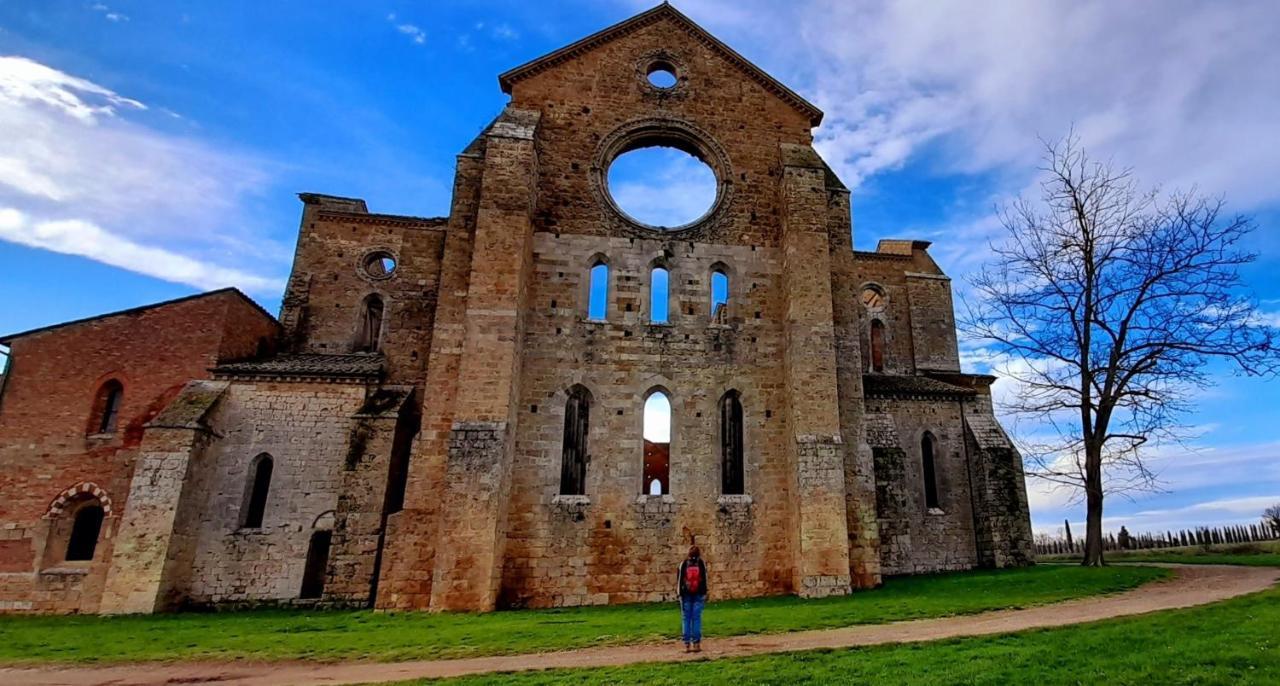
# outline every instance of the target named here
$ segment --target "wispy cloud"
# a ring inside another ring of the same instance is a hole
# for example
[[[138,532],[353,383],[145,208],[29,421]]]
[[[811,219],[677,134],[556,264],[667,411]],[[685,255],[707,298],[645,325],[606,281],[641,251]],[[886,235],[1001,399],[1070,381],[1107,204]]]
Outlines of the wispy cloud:
[[[395,13],[387,14],[387,20],[392,23],[394,27],[398,32],[407,36],[416,44],[421,45],[425,44],[426,40],[426,33],[418,26],[411,23],[403,23],[399,21]]]
[[[114,10],[102,3],[96,3],[90,6],[90,9],[102,13],[107,20],[114,22],[125,22],[129,21],[129,17],[122,13]]]
[[[260,276],[237,269],[222,267],[188,257],[166,249],[143,245],[86,221],[74,219],[55,221],[30,222],[21,212],[11,208],[0,208],[0,239],[31,247],[84,257],[113,266],[168,281],[187,284],[206,289],[235,285],[250,291],[269,292],[281,286],[279,280]]]
[[[93,82],[22,57],[0,57],[0,130],[24,132],[0,143],[0,206],[5,218],[0,240],[80,256],[158,278],[203,288],[234,285],[272,295],[281,285],[285,265],[276,261],[277,245],[254,237],[254,225],[243,209],[243,200],[267,184],[269,164],[260,159],[190,138],[157,131],[134,120],[130,115],[146,113],[147,105]],[[256,251],[233,251],[226,248],[252,241],[261,247]]]

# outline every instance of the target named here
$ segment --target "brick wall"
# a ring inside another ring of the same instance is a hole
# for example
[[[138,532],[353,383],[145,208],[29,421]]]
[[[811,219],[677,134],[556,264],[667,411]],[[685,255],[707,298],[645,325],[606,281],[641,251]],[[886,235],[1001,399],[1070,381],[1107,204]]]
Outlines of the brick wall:
[[[260,339],[274,340],[278,332],[276,322],[237,292],[226,290],[21,335],[11,341],[11,364],[0,410],[0,538],[0,608],[54,611],[95,611],[100,596],[118,517],[126,505],[130,479],[145,424],[173,399],[188,379],[208,377],[208,368],[220,360],[253,355]],[[97,485],[113,502],[112,512],[104,521],[101,541],[92,563],[63,564],[56,547],[66,545],[65,536],[47,540],[55,519],[47,517],[52,501],[65,489],[88,483]],[[108,378],[120,381],[124,389],[115,432],[99,435],[91,420],[98,391]]]

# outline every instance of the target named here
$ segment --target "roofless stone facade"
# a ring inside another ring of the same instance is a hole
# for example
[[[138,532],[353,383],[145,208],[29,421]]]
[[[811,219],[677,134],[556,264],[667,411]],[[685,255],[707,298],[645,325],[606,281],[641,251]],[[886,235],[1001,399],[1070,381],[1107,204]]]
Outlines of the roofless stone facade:
[[[214,321],[182,302],[9,337],[14,356],[0,404],[0,608],[19,611],[152,612],[192,606],[279,603],[443,610],[615,603],[670,599],[673,571],[690,543],[702,546],[720,598],[792,593],[818,598],[876,586],[885,575],[1029,564],[1031,536],[1020,458],[992,415],[989,378],[960,372],[949,282],[920,241],[883,241],[874,254],[853,251],[849,192],[811,147],[818,109],[665,4],[500,76],[510,104],[458,157],[450,215],[437,219],[371,214],[361,200],[305,193],[297,251],[278,323],[251,309],[226,310],[227,334],[195,340]],[[671,228],[652,227],[624,212],[608,188],[608,170],[618,155],[650,146],[675,147],[708,165],[716,177],[715,201],[699,219]],[[670,407],[670,436],[648,436],[644,407],[656,397]],[[176,328],[190,341],[156,363],[155,348]],[[63,430],[44,433],[57,411]],[[107,334],[129,345],[93,344]],[[655,86],[654,71],[674,78]]]

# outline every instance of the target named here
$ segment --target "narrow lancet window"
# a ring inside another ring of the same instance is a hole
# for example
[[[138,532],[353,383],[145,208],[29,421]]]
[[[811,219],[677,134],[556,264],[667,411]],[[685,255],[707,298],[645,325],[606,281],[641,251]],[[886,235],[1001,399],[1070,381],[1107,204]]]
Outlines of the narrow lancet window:
[[[921,444],[923,475],[925,491],[926,507],[931,510],[940,508],[937,482],[936,477],[935,454],[936,443],[932,434],[927,432],[923,435]]]
[[[720,404],[722,493],[728,495],[737,495],[745,493],[743,446],[743,412],[738,391],[729,391],[722,399]]]
[[[875,372],[884,372],[885,345],[885,329],[884,325],[880,320],[876,319],[871,321],[870,330],[870,362],[871,370]]]
[[[576,385],[570,392],[566,403],[562,447],[562,466],[559,492],[563,495],[585,495],[586,476],[589,457],[587,446],[589,430],[590,396],[586,389]]]
[[[380,338],[383,324],[384,308],[383,300],[376,294],[371,294],[363,301],[361,320],[355,348],[355,352],[378,352],[380,348]]]
[[[660,267],[656,267],[651,270],[650,291],[650,322],[654,324],[666,324],[669,320],[669,274],[667,269]]]
[[[720,268],[715,268],[711,274],[711,314],[713,319],[719,319],[724,317],[729,297],[729,278],[726,272]]]
[[[109,434],[115,432],[117,425],[119,412],[123,394],[123,387],[119,381],[113,379],[104,383],[100,389],[95,404],[98,413],[93,428],[98,434]]]
[[[643,428],[643,458],[642,493],[650,495],[666,495],[670,493],[670,455],[672,414],[670,400],[663,391],[656,391],[647,397],[644,407]]]
[[[590,269],[588,301],[588,319],[602,321],[607,318],[609,281],[609,265],[602,260],[598,260]]]
[[[264,453],[257,458],[251,472],[252,481],[250,483],[245,506],[245,512],[242,527],[247,528],[258,528],[262,527],[273,470],[273,460],[269,455]]]

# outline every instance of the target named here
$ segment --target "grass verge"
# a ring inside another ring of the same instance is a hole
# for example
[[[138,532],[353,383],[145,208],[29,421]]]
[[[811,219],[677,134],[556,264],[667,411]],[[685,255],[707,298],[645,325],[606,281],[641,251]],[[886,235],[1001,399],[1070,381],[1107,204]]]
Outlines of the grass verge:
[[[1259,542],[1255,543],[1229,544],[1147,550],[1106,552],[1104,559],[1108,562],[1159,562],[1193,564],[1220,564],[1254,566],[1280,566],[1280,542]],[[1040,558],[1045,562],[1077,562],[1080,556],[1058,556]]]
[[[493,674],[447,681],[460,686],[479,683],[512,686],[572,683],[580,686],[633,684],[664,685],[709,683],[722,684],[873,684],[918,686],[1035,684],[1039,686],[1188,684],[1211,685],[1280,684],[1280,592],[1275,589],[1212,605],[1056,629],[1031,631],[1006,635],[854,649],[804,652],[681,664],[661,664],[585,670],[561,670],[512,675]]]
[[[368,611],[299,611],[271,610],[201,614],[111,617],[0,617],[0,663],[64,662],[112,662],[211,659],[409,660],[526,653],[599,645],[615,645],[669,639],[679,632],[679,611],[674,603],[469,614],[379,613]],[[1084,568],[1069,566],[1043,566],[1012,570],[982,571],[891,579],[880,589],[820,600],[779,597],[710,603],[703,618],[708,637],[804,630],[973,613],[1046,604],[1080,597],[1119,592],[1168,575],[1167,569],[1137,567]]]

